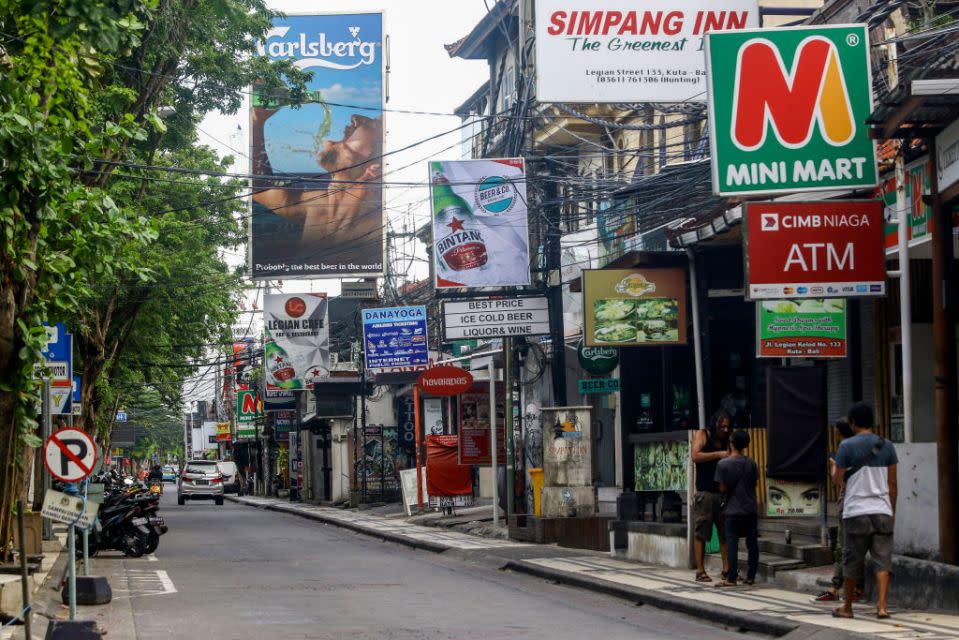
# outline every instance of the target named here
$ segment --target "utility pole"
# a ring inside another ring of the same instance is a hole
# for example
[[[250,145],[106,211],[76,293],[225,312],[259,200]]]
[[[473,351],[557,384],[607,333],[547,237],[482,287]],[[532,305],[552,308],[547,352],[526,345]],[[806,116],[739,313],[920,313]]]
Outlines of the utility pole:
[[[942,561],[954,565],[959,564],[959,459],[959,433],[956,426],[959,419],[956,394],[957,382],[955,318],[955,274],[952,236],[952,212],[941,204],[938,180],[938,158],[935,139],[931,138],[927,142],[929,157],[936,163],[930,174],[930,204],[932,211],[933,225],[931,242],[932,255],[933,326],[935,346],[935,372],[934,383],[937,448],[939,524],[939,545]]]
[[[564,336],[561,266],[561,207],[555,203],[557,199],[557,186],[553,181],[546,179],[543,184],[545,201],[549,203],[546,208],[546,223],[544,232],[545,258],[545,272],[544,277],[549,305],[549,317],[551,350],[550,365],[554,406],[567,406],[566,385],[566,358]],[[548,178],[549,170],[544,166],[544,172]]]

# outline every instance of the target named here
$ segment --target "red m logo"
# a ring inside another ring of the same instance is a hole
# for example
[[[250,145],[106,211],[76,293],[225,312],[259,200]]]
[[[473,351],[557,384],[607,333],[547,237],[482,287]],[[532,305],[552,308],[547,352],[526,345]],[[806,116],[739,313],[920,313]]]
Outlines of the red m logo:
[[[803,40],[797,47],[791,70],[787,70],[780,51],[771,41],[761,38],[750,39],[743,44],[738,53],[731,128],[733,143],[745,152],[760,148],[766,141],[767,131],[770,125],[780,144],[788,148],[802,147],[809,142],[816,122],[825,141],[834,146],[844,145],[852,139],[856,130],[847,88],[836,44],[821,36],[812,36]]]

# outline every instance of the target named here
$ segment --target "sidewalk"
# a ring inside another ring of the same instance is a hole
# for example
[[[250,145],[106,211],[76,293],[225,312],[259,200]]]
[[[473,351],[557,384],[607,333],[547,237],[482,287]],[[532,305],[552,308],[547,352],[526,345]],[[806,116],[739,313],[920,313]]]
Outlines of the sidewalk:
[[[32,573],[29,577],[30,598],[32,607],[34,612],[32,618],[33,626],[32,630],[34,637],[43,637],[37,629],[46,627],[46,620],[41,618],[37,613],[37,603],[43,596],[40,590],[60,558],[66,543],[66,529],[55,524],[54,529],[55,539],[42,542],[42,558],[39,569]],[[21,578],[19,574],[0,574],[0,610],[10,614],[18,612],[23,608]],[[7,640],[13,638],[23,638],[23,625],[11,625],[0,628],[0,640]]]
[[[855,605],[856,620],[832,619],[832,605],[814,603],[809,594],[763,585],[725,590],[693,582],[692,572],[613,559],[606,554],[487,538],[407,521],[405,514],[386,517],[368,512],[321,507],[268,498],[227,498],[242,504],[292,514],[404,545],[437,553],[459,552],[469,557],[483,557],[497,562],[502,568],[679,612],[736,628],[787,638],[837,638],[870,637],[890,640],[959,638],[959,616],[933,612],[892,610],[892,619],[882,621],[875,619],[873,605]]]

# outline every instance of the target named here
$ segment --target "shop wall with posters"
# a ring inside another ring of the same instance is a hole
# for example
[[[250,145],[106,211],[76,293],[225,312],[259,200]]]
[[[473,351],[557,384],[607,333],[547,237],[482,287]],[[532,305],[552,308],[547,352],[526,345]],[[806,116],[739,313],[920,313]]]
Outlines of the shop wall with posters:
[[[274,19],[274,26],[257,46],[259,55],[292,62],[298,68],[312,72],[307,103],[292,109],[284,90],[269,95],[255,86],[251,118],[251,173],[255,174],[250,236],[250,265],[253,278],[377,275],[383,273],[384,239],[381,180],[384,127],[382,110],[384,90],[383,14],[379,13],[348,13],[323,15],[293,15]]]

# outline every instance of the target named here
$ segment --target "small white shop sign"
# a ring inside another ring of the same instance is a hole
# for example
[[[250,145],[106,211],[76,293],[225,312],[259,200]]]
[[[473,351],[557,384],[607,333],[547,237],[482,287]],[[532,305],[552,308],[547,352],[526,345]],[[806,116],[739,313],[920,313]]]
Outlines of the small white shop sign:
[[[476,338],[498,338],[514,336],[543,335],[549,333],[549,312],[547,299],[543,296],[496,299],[479,299],[444,303],[444,317],[445,339],[449,341]]]
[[[955,121],[936,137],[936,168],[938,172],[938,184],[940,191],[944,190],[959,181],[959,121]]]

